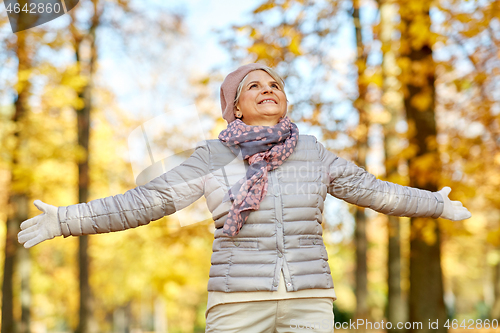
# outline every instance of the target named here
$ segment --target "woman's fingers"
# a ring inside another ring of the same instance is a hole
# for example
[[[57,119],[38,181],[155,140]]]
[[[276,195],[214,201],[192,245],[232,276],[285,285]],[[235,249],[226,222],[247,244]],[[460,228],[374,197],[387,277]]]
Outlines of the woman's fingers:
[[[30,226],[31,227],[25,229],[19,232],[22,233],[26,234],[32,232],[37,232],[38,230],[38,225],[37,224]]]
[[[40,200],[36,200],[33,202],[36,207],[41,211],[45,213],[46,213],[46,209],[48,205],[43,202]]]
[[[451,192],[451,188],[447,186],[446,186],[442,188],[439,192],[443,195],[447,197],[448,197],[449,193]]]
[[[459,201],[452,201],[452,205],[453,207],[455,220],[458,220],[456,221],[467,219],[471,217],[472,216],[471,214],[466,207],[464,207],[462,203]]]
[[[468,208],[462,207],[462,212],[461,210],[462,215],[462,219],[467,219],[471,217],[473,215],[466,209]]]
[[[21,231],[18,235],[18,239],[19,243],[23,244],[35,237],[36,237],[37,233],[32,231],[33,230],[23,230],[25,231]]]
[[[42,242],[42,241],[52,238],[46,236],[45,233],[40,230],[39,229],[37,225],[33,225],[33,226],[19,232],[18,235],[18,240],[20,244],[24,244],[24,248],[29,248]]]
[[[25,248],[31,248],[31,247],[40,243],[46,239],[40,235],[39,235],[35,237],[26,242],[24,245]]]
[[[460,206],[456,205],[454,208],[454,212],[455,220],[458,221],[470,218],[472,216],[468,209],[464,207],[460,204]]]
[[[19,243],[23,244],[32,239],[35,238],[40,235],[40,230],[38,230],[38,225],[34,225],[32,226],[19,232],[18,235],[18,239]]]
[[[30,227],[35,225],[39,222],[40,218],[39,217],[40,215],[37,216],[32,218],[31,218],[22,222],[20,226],[21,230],[24,230]]]

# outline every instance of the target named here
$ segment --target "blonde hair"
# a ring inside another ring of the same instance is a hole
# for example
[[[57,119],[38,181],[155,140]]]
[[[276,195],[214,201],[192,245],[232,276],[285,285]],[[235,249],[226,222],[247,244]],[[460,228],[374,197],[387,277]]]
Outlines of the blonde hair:
[[[256,69],[255,70],[262,70],[269,74],[277,83],[279,86],[281,91],[286,95],[284,88],[285,84],[283,78],[273,69],[269,67],[265,67]],[[234,107],[238,104],[241,93],[243,87],[243,83],[251,72],[255,71],[253,70],[247,74],[241,81],[238,86],[234,102]]]

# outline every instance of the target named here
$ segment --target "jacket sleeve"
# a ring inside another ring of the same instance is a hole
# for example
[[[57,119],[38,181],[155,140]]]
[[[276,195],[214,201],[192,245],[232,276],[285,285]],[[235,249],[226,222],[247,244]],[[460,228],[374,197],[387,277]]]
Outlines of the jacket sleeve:
[[[209,153],[207,145],[197,147],[192,155],[180,165],[163,174],[146,184],[130,190],[125,193],[74,205],[58,207],[58,217],[64,237],[119,231],[147,224],[186,207],[201,197],[204,193],[204,187],[205,177],[208,172],[209,164]]]
[[[356,205],[369,208],[384,214],[405,217],[428,217],[437,218],[443,213],[444,203],[442,196],[438,193],[400,185],[385,181],[380,180],[365,170],[325,149],[321,143],[317,142],[321,158],[326,168],[330,178],[328,192],[335,197]]]

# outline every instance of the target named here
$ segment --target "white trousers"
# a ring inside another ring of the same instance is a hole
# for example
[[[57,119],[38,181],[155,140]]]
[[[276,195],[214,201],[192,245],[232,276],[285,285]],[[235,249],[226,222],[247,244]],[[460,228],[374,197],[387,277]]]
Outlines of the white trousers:
[[[217,305],[210,309],[207,316],[206,325],[206,333],[218,332],[219,333],[234,333],[238,332],[245,333],[281,333],[296,332],[334,333],[333,299],[329,298],[298,298],[294,299],[244,302],[223,304]]]

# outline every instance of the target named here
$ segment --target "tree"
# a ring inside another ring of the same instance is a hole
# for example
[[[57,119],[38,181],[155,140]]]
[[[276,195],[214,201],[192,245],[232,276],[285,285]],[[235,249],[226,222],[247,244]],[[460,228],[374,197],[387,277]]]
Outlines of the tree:
[[[30,314],[30,303],[29,280],[30,273],[29,254],[17,241],[17,234],[21,222],[28,218],[29,179],[27,173],[26,160],[22,153],[26,144],[27,124],[26,120],[30,108],[29,101],[31,86],[30,79],[34,48],[29,43],[31,35],[27,32],[18,32],[14,48],[18,62],[16,90],[16,97],[14,103],[14,112],[12,120],[16,127],[13,133],[15,141],[14,146],[10,149],[11,189],[9,197],[9,203],[11,210],[7,220],[6,227],[5,257],[2,290],[2,317],[1,332],[14,332],[18,330],[22,332],[29,332]],[[22,293],[21,302],[21,324],[19,328],[15,327],[14,310],[13,279],[15,268],[16,258],[20,269]]]
[[[404,90],[404,102],[408,124],[409,144],[413,147],[416,154],[409,159],[409,168],[410,186],[437,192],[440,176],[441,164],[436,143],[437,132],[435,114],[435,64],[433,58],[433,50],[434,36],[430,30],[431,20],[429,13],[431,4],[430,0],[422,1],[399,1],[401,21],[401,41],[399,65],[402,71],[400,78]],[[425,322],[438,320],[441,324],[445,322],[447,317],[443,295],[443,282],[441,264],[441,241],[440,228],[436,219],[411,218],[410,248],[410,275],[409,318],[411,322]],[[445,326],[439,325],[437,331],[446,332]],[[428,325],[423,325],[424,332],[431,331]]]

